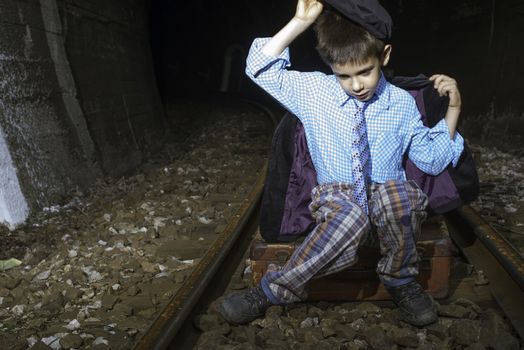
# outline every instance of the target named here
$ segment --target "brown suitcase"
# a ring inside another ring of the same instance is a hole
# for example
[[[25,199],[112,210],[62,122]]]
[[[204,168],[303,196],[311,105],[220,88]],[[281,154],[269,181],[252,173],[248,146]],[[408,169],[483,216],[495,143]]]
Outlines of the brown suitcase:
[[[343,301],[360,300],[387,300],[391,298],[380,281],[375,271],[380,255],[379,249],[363,247],[359,249],[359,260],[357,264],[345,270],[335,274],[312,280],[306,285],[309,300]],[[417,279],[426,291],[435,298],[446,298],[449,288],[449,279],[452,256],[452,244],[445,223],[441,217],[434,217],[424,223],[422,227],[421,237],[417,243],[417,249],[421,257],[419,265],[419,274]],[[285,263],[298,243],[287,243],[269,244],[263,241],[259,236],[252,242],[250,253],[250,262],[253,282],[257,284],[266,271],[269,264],[275,264],[280,267]]]

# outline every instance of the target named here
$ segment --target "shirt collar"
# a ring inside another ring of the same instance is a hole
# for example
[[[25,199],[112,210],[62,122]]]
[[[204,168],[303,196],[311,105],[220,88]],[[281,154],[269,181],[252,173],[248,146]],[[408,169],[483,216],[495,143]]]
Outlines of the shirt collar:
[[[384,76],[381,71],[381,76],[378,83],[377,87],[373,96],[369,101],[366,101],[366,104],[376,103],[380,107],[388,109],[390,106],[390,87]],[[353,100],[358,104],[362,104],[352,96],[348,95],[342,88],[338,82],[337,83],[338,89],[336,93],[336,97],[338,102],[341,107],[345,105],[348,101]]]

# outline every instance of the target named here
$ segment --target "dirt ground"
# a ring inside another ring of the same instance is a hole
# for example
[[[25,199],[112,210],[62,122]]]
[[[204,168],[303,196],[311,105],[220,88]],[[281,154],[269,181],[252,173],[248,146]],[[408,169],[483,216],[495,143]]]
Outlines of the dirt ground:
[[[196,103],[178,100],[169,111],[179,125],[178,130],[192,130],[191,134],[172,135],[173,141],[130,176],[100,181],[90,193],[75,192],[67,203],[47,208],[23,227],[11,232],[4,229],[0,234],[0,260],[17,258],[21,265],[0,273],[0,348],[24,349],[31,345],[33,349],[66,348],[129,349],[135,338],[147,329],[157,312],[163,308],[226,224],[250,191],[266,160],[272,125],[270,119],[257,109],[244,103],[224,102]]]
[[[175,292],[238,207],[239,203],[250,190],[266,159],[269,147],[271,123],[264,114],[249,105],[229,102],[218,105],[216,101],[207,104],[177,100],[169,109],[169,115],[176,117],[177,129],[182,131],[158,154],[131,175],[117,179],[101,179],[90,193],[74,192],[66,203],[44,209],[25,226],[13,231],[2,229],[0,233],[0,260],[16,258],[21,265],[0,272],[0,348],[24,349],[31,345],[33,349],[89,348],[96,349],[128,349]],[[472,145],[481,179],[481,196],[473,205],[495,228],[499,230],[524,254],[524,165],[522,157],[478,145]],[[381,313],[385,311],[373,309],[370,313]],[[193,130],[190,135],[182,130]]]
[[[481,145],[471,145],[474,153],[481,184],[479,198],[472,205],[486,220],[510,242],[524,258],[524,152],[516,149],[514,154],[504,152],[492,147],[485,147]]]

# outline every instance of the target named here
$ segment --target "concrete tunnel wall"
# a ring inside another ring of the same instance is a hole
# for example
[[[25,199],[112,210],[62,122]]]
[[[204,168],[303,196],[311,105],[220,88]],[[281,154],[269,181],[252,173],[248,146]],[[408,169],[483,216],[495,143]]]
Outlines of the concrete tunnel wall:
[[[84,189],[104,174],[119,176],[136,167],[147,154],[160,146],[165,135],[165,119],[155,83],[148,39],[148,4],[146,0],[5,0],[0,3],[0,167],[0,221],[12,226],[24,221],[31,210],[55,204],[76,188]]]

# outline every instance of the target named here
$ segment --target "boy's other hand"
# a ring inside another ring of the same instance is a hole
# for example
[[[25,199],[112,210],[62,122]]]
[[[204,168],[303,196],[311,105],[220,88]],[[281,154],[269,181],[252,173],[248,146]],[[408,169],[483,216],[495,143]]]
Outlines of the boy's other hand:
[[[295,18],[308,24],[312,24],[318,17],[321,13],[323,9],[323,5],[320,1],[314,0],[298,0],[297,9],[296,8]]]
[[[448,76],[441,74],[434,74],[429,79],[434,82],[434,86],[437,90],[440,96],[449,96],[449,103],[448,108],[461,109],[461,98],[457,83],[454,79]]]

